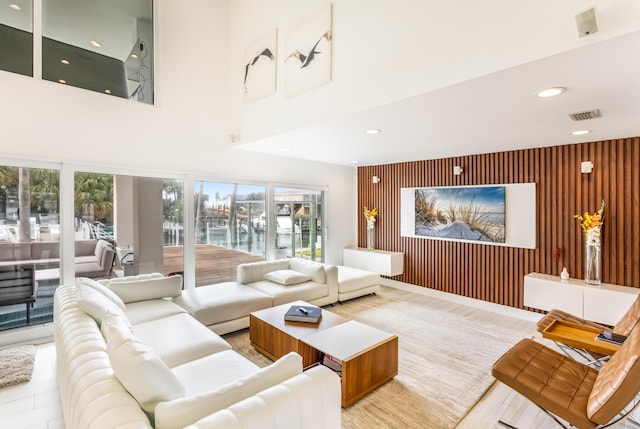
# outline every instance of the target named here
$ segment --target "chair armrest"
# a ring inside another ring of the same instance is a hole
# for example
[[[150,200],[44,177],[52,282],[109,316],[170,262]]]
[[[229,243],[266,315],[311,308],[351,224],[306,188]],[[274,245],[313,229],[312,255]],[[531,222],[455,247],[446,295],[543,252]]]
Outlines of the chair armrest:
[[[298,429],[341,429],[341,386],[339,377],[331,370],[323,366],[316,366],[284,382],[228,407],[202,419],[187,427],[187,429],[243,429],[264,427],[263,422],[273,422],[273,427],[291,427],[291,421],[299,422]]]

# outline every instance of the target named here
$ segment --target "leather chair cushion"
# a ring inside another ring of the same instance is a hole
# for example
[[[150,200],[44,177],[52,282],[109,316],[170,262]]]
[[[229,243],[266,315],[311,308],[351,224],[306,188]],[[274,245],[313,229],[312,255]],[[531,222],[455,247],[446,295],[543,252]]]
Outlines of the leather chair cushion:
[[[296,353],[291,352],[268,366],[263,368],[254,367],[253,371],[245,376],[221,385],[210,384],[216,386],[207,388],[207,384],[193,379],[193,372],[200,372],[200,378],[206,378],[208,374],[204,370],[208,365],[199,365],[197,361],[186,365],[193,367],[188,370],[192,375],[185,378],[192,387],[187,389],[189,396],[159,404],[156,410],[156,429],[168,429],[186,426],[193,422],[259,393],[273,386],[280,384],[293,377],[302,373],[302,357]],[[235,359],[245,359],[239,356]],[[199,366],[201,371],[197,371]]]
[[[174,275],[168,277],[143,279],[137,280],[127,281],[120,279],[115,279],[108,283],[108,287],[120,297],[125,304],[133,302],[165,298],[172,298],[180,295],[182,291],[183,280],[181,275]]]
[[[118,305],[101,293],[94,289],[83,284],[77,284],[75,288],[76,298],[79,308],[83,311],[88,314],[100,325],[105,317],[109,314],[114,314],[119,316],[129,324],[129,321],[126,314]]]
[[[640,294],[629,309],[621,319],[614,327],[613,332],[622,335],[629,336],[634,327],[637,325],[640,320]]]
[[[640,389],[640,330],[634,329],[625,341],[623,345],[600,370],[592,390],[588,403],[587,413],[590,419],[599,424],[605,424],[613,418],[628,404],[632,401]]]
[[[587,402],[598,373],[596,370],[575,361],[530,339],[523,339],[503,355],[493,366],[492,374],[495,378],[519,392],[539,406],[564,419],[571,422],[579,428],[593,428],[597,425],[588,419],[587,412]]]
[[[273,302],[271,297],[250,287],[232,282],[220,283],[222,284],[207,285],[183,291],[181,295],[173,299],[173,302],[184,308],[201,323],[207,326],[249,316],[252,312],[271,307]]]
[[[307,275],[298,272],[293,270],[277,270],[265,274],[264,279],[271,281],[275,283],[287,286],[288,285],[294,285],[309,281],[311,278]]]
[[[120,317],[110,314],[105,317],[101,329],[107,343],[107,352],[116,377],[138,402],[143,410],[152,415],[157,403],[183,397],[185,393],[185,388],[169,368],[153,351],[150,347],[135,337],[129,328]]]
[[[126,308],[125,305],[119,296],[102,284],[93,279],[86,277],[77,277],[75,283],[87,286],[99,292],[119,307],[122,312],[126,312]]]
[[[206,327],[186,313],[180,313],[159,319],[134,325],[133,330],[137,337],[152,348],[170,368],[189,362],[220,351],[231,349],[231,345],[226,341],[213,333]]]
[[[320,283],[326,283],[325,268],[321,262],[307,260],[299,258],[293,258],[289,260],[289,267],[290,269],[309,276],[313,282]]]
[[[556,309],[554,309],[549,312],[541,319],[539,321],[536,328],[538,332],[543,332],[545,328],[556,320],[565,321],[585,326],[589,326],[594,327],[598,329],[610,331],[611,329],[603,325],[593,322],[588,321],[566,312]]]

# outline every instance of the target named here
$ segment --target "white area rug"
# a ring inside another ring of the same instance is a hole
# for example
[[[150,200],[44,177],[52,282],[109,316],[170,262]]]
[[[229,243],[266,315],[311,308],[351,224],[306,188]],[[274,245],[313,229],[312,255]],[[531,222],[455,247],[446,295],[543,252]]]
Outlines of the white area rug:
[[[535,329],[535,324],[494,313],[463,306],[421,295],[410,294],[406,297],[367,296],[325,309],[398,335],[399,339],[399,374],[392,380],[343,411],[343,429],[400,428],[422,428],[437,429],[454,428],[494,382],[490,369],[496,359],[522,338],[531,336]],[[235,349],[261,366],[271,363],[249,345],[247,330],[226,337]]]
[[[16,347],[4,350],[0,350],[0,388],[11,386],[27,382],[31,379],[36,352],[36,348],[32,345]]]

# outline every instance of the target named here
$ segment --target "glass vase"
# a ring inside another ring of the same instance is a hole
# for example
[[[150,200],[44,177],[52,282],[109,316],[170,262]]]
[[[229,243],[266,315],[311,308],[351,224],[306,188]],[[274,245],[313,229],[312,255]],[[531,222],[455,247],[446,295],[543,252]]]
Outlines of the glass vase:
[[[370,250],[374,250],[374,228],[372,227],[368,227],[367,230],[367,249]]]
[[[590,244],[586,244],[585,249],[585,271],[584,275],[585,279],[585,283],[592,285],[601,285],[601,250],[599,245]]]

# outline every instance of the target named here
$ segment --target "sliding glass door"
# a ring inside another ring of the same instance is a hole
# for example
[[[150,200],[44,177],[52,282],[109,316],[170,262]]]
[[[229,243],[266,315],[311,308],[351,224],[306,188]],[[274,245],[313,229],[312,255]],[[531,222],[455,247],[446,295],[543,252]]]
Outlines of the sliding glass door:
[[[0,166],[0,330],[48,322],[52,321],[53,294],[60,282],[60,266],[59,171],[54,169],[11,166]]]
[[[324,192],[319,190],[285,187],[274,187],[274,205],[275,259],[281,259],[289,257],[296,257],[320,261],[324,261],[323,248],[323,236],[322,231],[323,221],[323,204]]]
[[[236,266],[241,263],[265,260],[265,227],[266,223],[265,186],[259,185],[204,181],[194,181],[194,208],[195,218],[194,222],[195,240],[196,286],[232,281],[236,280]]]

